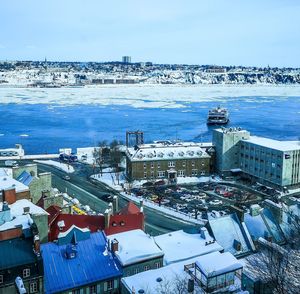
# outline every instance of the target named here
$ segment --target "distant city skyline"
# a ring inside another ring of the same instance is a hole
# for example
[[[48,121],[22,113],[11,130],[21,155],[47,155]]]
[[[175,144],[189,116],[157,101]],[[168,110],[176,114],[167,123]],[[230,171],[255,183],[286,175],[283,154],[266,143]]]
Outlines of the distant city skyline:
[[[92,61],[96,62],[121,61],[123,56],[131,56],[133,62],[147,62],[173,64],[211,64],[229,66],[234,65],[270,67],[300,67],[299,53],[300,49],[299,29],[297,24],[300,13],[300,2],[296,0],[267,0],[263,1],[219,0],[202,1],[196,0],[185,1],[177,0],[169,1],[117,0],[109,2],[94,0],[85,1],[79,0],[54,0],[42,2],[35,0],[20,1],[11,0],[0,3],[0,24],[2,29],[0,43],[0,60],[42,60],[47,59],[53,61]]]

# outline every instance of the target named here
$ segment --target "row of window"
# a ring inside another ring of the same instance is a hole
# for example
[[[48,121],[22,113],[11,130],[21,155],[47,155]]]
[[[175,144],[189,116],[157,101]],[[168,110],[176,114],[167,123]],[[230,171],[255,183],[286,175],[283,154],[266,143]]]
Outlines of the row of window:
[[[162,266],[161,262],[155,262],[153,269],[157,269],[161,267]],[[139,273],[140,272],[141,272],[139,267],[135,267],[132,272],[134,275]],[[143,267],[143,271],[146,271],[151,269],[150,266],[151,265],[146,265]],[[130,276],[131,272],[129,270],[127,273],[127,276]]]
[[[166,172],[164,171],[158,171],[157,173],[157,177],[160,178],[164,178],[166,176]],[[185,176],[185,170],[178,170],[177,172],[177,176],[181,177]],[[197,176],[198,174],[198,170],[196,169],[192,169],[191,174],[191,176]],[[156,177],[155,176],[155,175],[154,171],[151,171],[150,176],[152,178]],[[149,177],[148,176],[147,172],[144,172],[144,177],[145,179]],[[200,173],[203,174],[204,174],[204,172]]]
[[[39,290],[39,285],[38,281],[33,281],[29,283],[29,293],[37,293]],[[23,278],[27,278],[30,277],[30,269],[24,269],[23,272]],[[3,284],[4,280],[4,275],[2,275],[4,274],[0,275],[0,284]]]
[[[116,280],[110,280],[105,282],[103,287],[104,292],[107,292],[118,288],[118,281]],[[101,288],[100,284],[95,284],[90,286],[87,289],[87,293],[92,294],[100,293],[101,292]],[[81,294],[85,293],[83,288],[79,289],[71,290],[73,291],[68,293],[70,294]]]
[[[176,162],[174,161],[169,161],[168,163],[168,167],[174,167],[176,166]],[[186,161],[181,161],[182,168],[183,167],[187,166],[186,165]],[[155,163],[153,162],[151,162],[150,165],[151,168],[154,168],[155,167]],[[161,167],[161,163],[159,162],[156,163],[157,168],[160,168]],[[148,168],[147,167],[147,163],[145,161],[143,164],[144,169]],[[191,166],[195,166],[195,161],[191,161]],[[201,162],[201,165],[204,166],[204,162]],[[177,166],[179,163],[181,162],[177,162]]]
[[[252,151],[254,151],[250,153],[254,153],[268,156],[274,157],[278,157],[276,158],[280,159],[283,157],[279,154],[275,154],[269,151],[266,151],[262,149],[257,149],[252,146],[249,148],[248,146],[244,146],[242,143],[241,148],[242,151],[243,149]]]

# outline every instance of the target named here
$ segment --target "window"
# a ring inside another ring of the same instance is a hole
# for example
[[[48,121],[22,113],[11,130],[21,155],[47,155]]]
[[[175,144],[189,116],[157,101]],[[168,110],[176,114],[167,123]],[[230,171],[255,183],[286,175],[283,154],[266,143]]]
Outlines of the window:
[[[144,161],[143,167],[145,168],[143,169],[146,169],[147,165]]]
[[[154,162],[151,162],[151,168],[154,168]]]
[[[144,271],[146,271],[150,269],[150,266],[149,265],[145,265],[144,267]]]
[[[160,163],[158,161],[157,166],[157,168],[160,168]]]
[[[23,278],[31,277],[30,276],[30,269],[24,269],[23,272]]]
[[[160,262],[156,262],[154,266],[157,270],[159,268],[161,267],[161,263]]]
[[[193,160],[191,164],[194,168],[195,165],[195,162]]]
[[[30,291],[28,292],[33,293],[37,293],[38,291],[38,286],[37,282],[31,282],[30,285],[30,290],[29,288]]]
[[[0,275],[0,284],[4,283],[3,282],[3,275]]]
[[[183,170],[179,170],[178,172],[178,176],[184,176],[185,175],[185,171]]]
[[[147,172],[144,172],[144,178],[147,178]]]
[[[158,177],[161,178],[165,177],[165,172],[163,171],[158,171]]]
[[[168,163],[168,167],[175,167],[175,162],[173,161],[169,161]]]
[[[139,272],[139,268],[138,267],[134,269],[134,274],[138,274]]]
[[[151,178],[154,178],[154,173],[155,172],[151,171]]]
[[[113,280],[109,280],[111,281],[107,281],[107,290],[112,290],[113,288]]]
[[[197,171],[198,173],[197,169],[193,169],[191,174],[193,175],[191,176],[197,176]]]
[[[186,162],[184,160],[182,163],[183,168],[184,167],[186,166]]]
[[[72,294],[81,294],[81,293],[80,289],[74,289],[76,290],[72,290]]]
[[[97,285],[93,285],[89,287],[89,291],[91,291],[88,293],[92,294],[96,294],[97,292]]]

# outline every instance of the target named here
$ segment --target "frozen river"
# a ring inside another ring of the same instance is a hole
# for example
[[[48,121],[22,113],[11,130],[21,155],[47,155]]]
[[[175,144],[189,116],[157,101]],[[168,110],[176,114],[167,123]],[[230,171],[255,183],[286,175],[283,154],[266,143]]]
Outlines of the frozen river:
[[[208,109],[220,105],[228,108],[230,112],[230,126],[238,126],[248,129],[252,134],[278,139],[297,140],[300,136],[300,87],[294,86],[195,86],[163,85],[123,86],[106,86],[95,88],[24,89],[0,88],[0,148],[10,147],[16,143],[23,144],[27,153],[43,153],[57,152],[60,147],[70,147],[74,148],[94,145],[99,141],[117,139],[124,141],[126,130],[134,130],[139,129],[145,131],[145,141],[163,139],[177,139],[199,141],[211,141],[211,127],[206,127],[206,118]]]

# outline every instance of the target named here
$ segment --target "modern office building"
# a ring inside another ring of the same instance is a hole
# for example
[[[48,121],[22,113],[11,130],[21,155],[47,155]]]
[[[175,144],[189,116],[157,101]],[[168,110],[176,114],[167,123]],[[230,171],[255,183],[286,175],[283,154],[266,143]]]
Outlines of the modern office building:
[[[230,172],[240,171],[244,174],[249,176],[254,179],[266,183],[270,183],[279,186],[292,186],[300,183],[300,144],[296,141],[281,141],[255,136],[251,136],[249,132],[240,128],[222,128],[213,130],[213,141],[216,151],[216,169],[221,174],[226,174]]]

